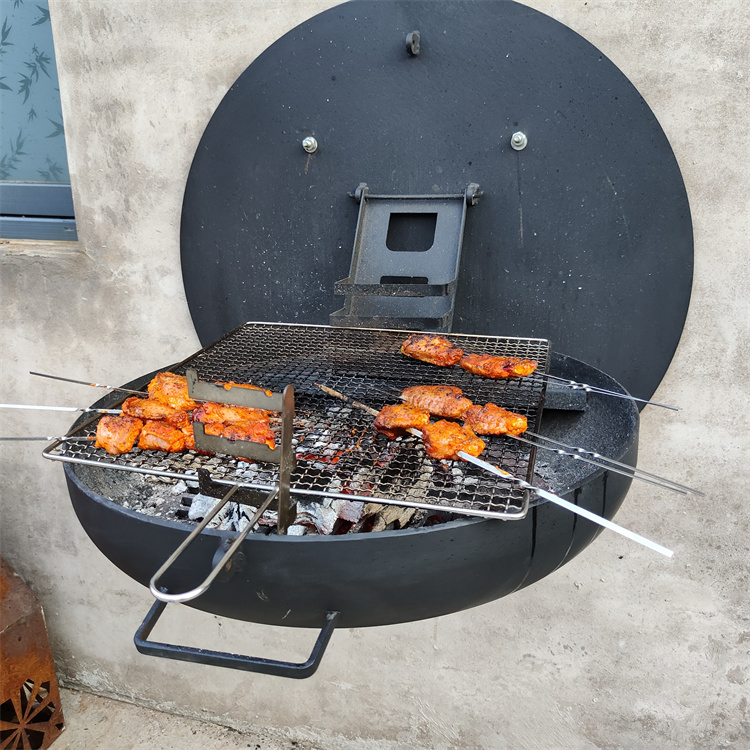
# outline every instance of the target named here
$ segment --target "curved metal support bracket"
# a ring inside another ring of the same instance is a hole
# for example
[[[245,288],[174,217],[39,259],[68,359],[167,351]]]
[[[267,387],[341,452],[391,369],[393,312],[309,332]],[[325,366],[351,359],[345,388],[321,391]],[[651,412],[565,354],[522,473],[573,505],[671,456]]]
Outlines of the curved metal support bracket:
[[[265,499],[242,532],[236,537],[228,549],[201,584],[195,588],[186,592],[176,593],[168,593],[160,588],[158,581],[231,498],[238,488],[236,484],[213,507],[203,520],[191,533],[157,571],[152,577],[149,583],[150,590],[154,597],[163,602],[185,602],[196,598],[205,592],[237,550],[247,535],[254,527],[263,513],[280,492],[275,488]]]
[[[340,612],[327,612],[326,622],[319,634],[309,658],[304,662],[298,663],[267,659],[151,641],[147,640],[167,604],[162,601],[155,601],[134,636],[134,642],[138,652],[148,655],[177,660],[289,678],[302,679],[312,676],[318,668],[337,623]]]

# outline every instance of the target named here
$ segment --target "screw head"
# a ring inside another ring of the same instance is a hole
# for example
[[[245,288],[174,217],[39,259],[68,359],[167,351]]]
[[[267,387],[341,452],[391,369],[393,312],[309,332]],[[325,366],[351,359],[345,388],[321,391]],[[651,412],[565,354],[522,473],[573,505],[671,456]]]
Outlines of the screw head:
[[[303,149],[308,153],[313,153],[318,149],[318,144],[315,138],[311,136],[303,138],[302,145]]]
[[[528,141],[527,136],[523,132],[519,131],[514,133],[511,137],[510,142],[512,148],[519,151],[524,149],[527,145]]]

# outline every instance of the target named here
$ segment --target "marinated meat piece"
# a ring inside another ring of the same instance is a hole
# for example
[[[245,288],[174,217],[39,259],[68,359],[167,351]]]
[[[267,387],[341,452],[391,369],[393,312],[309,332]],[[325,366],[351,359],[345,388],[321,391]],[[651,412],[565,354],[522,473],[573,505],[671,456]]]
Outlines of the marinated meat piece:
[[[168,372],[161,372],[156,375],[148,385],[148,391],[149,397],[163,402],[178,410],[191,411],[199,405],[188,395],[187,379],[183,376]]]
[[[425,409],[435,416],[458,419],[473,405],[471,401],[462,395],[462,390],[456,386],[446,385],[429,385],[425,386],[413,386],[405,389],[400,396],[407,404]]]
[[[180,430],[187,434],[192,434],[192,422],[191,413],[180,411],[176,411],[164,418],[164,421],[171,426]]]
[[[245,384],[237,383],[233,381],[223,382],[218,382],[217,380],[217,385],[221,385],[227,390],[231,390],[231,388],[236,387],[262,391],[268,396],[271,396],[273,392],[259,387],[251,384]]]
[[[158,420],[167,418],[177,414],[184,413],[175,409],[166,403],[154,398],[141,398],[134,396],[127,399],[123,402],[121,407],[124,414],[144,420]]]
[[[265,410],[246,407],[215,403],[216,402],[206,402],[193,411],[193,420],[205,423],[215,422],[234,423],[239,422],[262,421],[268,421],[269,417],[269,412]]]
[[[451,366],[457,363],[464,354],[463,350],[457,347],[444,337],[426,334],[414,334],[401,344],[401,352],[409,357],[440,366]]]
[[[222,436],[224,430],[226,426],[223,422],[213,422],[204,424],[204,434],[218,436]]]
[[[468,354],[459,361],[459,365],[465,370],[471,373],[485,377],[495,379],[521,378],[531,374],[537,369],[538,361],[513,357],[505,357],[482,354]]]
[[[426,426],[422,432],[425,449],[429,456],[438,460],[457,459],[457,452],[462,451],[473,456],[479,456],[484,449],[486,443],[475,435],[469,427],[445,420],[440,420]]]
[[[429,424],[430,414],[426,409],[405,404],[385,405],[375,418],[374,424],[376,431],[385,435],[390,439],[394,439],[404,434],[410,428],[421,429]]]
[[[184,438],[184,446],[185,450],[196,450],[195,443],[195,439],[193,429],[193,425],[191,421],[186,429],[180,429],[183,434]]]
[[[144,450],[157,450],[169,452],[179,452],[185,449],[185,435],[178,429],[160,420],[152,420],[145,423],[141,431],[138,447]]]
[[[473,406],[465,412],[463,418],[466,425],[479,435],[496,435],[500,434],[519,435],[527,430],[527,419],[522,415],[507,410],[492,403],[488,403],[484,406],[478,405]]]
[[[275,449],[275,435],[267,422],[260,421],[241,422],[225,425],[222,433],[222,437],[232,440],[241,440],[266,444],[270,449]]]
[[[103,449],[114,456],[131,451],[144,425],[140,419],[125,415],[105,415],[100,420],[97,426],[95,447]]]

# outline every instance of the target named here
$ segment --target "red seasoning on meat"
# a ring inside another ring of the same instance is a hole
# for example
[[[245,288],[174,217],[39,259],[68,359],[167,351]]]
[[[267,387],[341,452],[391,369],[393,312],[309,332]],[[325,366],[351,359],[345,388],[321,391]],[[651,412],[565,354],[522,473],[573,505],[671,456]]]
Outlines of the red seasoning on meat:
[[[477,437],[469,427],[445,420],[440,420],[425,427],[422,432],[425,449],[430,457],[440,460],[457,459],[457,452],[462,451],[475,457],[479,456],[484,449],[485,443],[481,438]]]
[[[444,385],[410,386],[402,391],[401,397],[408,404],[428,410],[433,415],[448,418],[459,419],[473,405],[471,400],[463,396],[462,390],[458,386]]]
[[[168,452],[179,452],[185,449],[185,436],[182,431],[160,420],[152,420],[146,422],[143,426],[138,443],[138,447],[144,450],[158,450]]]
[[[234,423],[239,422],[262,421],[268,421],[269,417],[268,411],[254,408],[209,402],[205,402],[193,412],[193,420],[205,423],[216,422]]]
[[[221,433],[224,438],[234,441],[239,440],[265,444],[271,449],[275,449],[275,435],[267,422],[254,420],[256,421],[240,422],[226,425]]]
[[[469,354],[460,359],[459,364],[462,368],[470,373],[493,379],[504,379],[525,377],[533,373],[538,365],[538,361],[513,357],[505,357],[482,354]]]
[[[451,366],[457,363],[464,354],[463,350],[453,344],[447,339],[440,336],[425,334],[414,334],[401,344],[401,352],[406,356],[439,366]]]
[[[492,403],[488,403],[483,406],[479,405],[473,406],[466,411],[463,417],[465,424],[473,430],[477,435],[497,435],[501,434],[518,435],[526,431],[527,427],[527,419],[522,415],[507,410]]]
[[[161,372],[156,375],[148,385],[148,391],[149,397],[165,403],[178,410],[190,411],[196,408],[197,404],[189,395],[186,377],[169,372]]]
[[[122,404],[121,409],[124,414],[144,420],[158,420],[167,418],[175,415],[184,413],[175,409],[165,402],[152,398],[141,398],[134,396],[125,400]]]
[[[377,432],[384,434],[390,439],[395,439],[404,434],[410,428],[421,430],[429,423],[430,413],[425,409],[405,404],[385,405],[376,417],[374,425]]]
[[[128,452],[132,449],[142,430],[144,424],[140,419],[125,415],[104,415],[97,424],[95,448],[102,448],[113,456]]]

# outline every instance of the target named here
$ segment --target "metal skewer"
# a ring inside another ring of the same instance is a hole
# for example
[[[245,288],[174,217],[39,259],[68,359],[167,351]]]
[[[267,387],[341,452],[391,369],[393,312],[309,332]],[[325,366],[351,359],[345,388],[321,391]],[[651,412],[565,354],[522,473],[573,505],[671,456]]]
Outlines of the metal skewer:
[[[615,465],[608,465],[596,459],[587,457],[584,451],[580,453],[537,443],[522,436],[502,433],[503,436],[534,447],[552,452],[558,455],[564,455],[591,465],[638,480],[684,495],[689,495],[688,489],[673,485],[669,480],[663,480],[659,477],[653,478],[639,475],[636,469],[626,464],[622,464],[623,469]],[[534,434],[527,432],[523,435]]]
[[[653,480],[653,483],[687,495],[691,494],[704,497],[706,493],[660,476],[604,456],[594,451],[590,451],[579,447],[571,446],[543,435],[528,431],[523,434],[546,441],[563,449],[562,453],[584,460],[590,464],[594,461],[584,459],[583,456],[588,456],[606,465],[601,467],[614,471],[614,467],[619,467],[632,472],[633,477],[644,481]],[[550,451],[554,449],[541,445],[536,446]]]
[[[31,375],[43,377],[56,380],[78,384],[94,387],[98,387],[107,389],[134,394],[141,396],[147,395],[142,391],[129,389],[91,382],[47,374],[30,371]]]
[[[563,443],[533,432],[525,431],[523,435],[546,441],[553,445],[546,445],[529,440],[525,437],[503,433],[501,435],[535,447],[562,455],[566,455],[589,464],[671,491],[684,495],[705,496],[705,493],[670,480],[607,457],[595,452]],[[397,396],[403,401],[403,397]]]
[[[34,405],[11,404],[0,404],[0,408],[17,409],[44,410],[49,410],[71,412],[91,412],[115,414],[121,413],[121,409],[108,409],[86,408],[58,406]]]
[[[536,376],[554,381],[569,387],[574,390],[582,390],[588,393],[594,393],[622,398],[660,407],[675,411],[680,411],[679,407],[674,406],[639,398],[631,395],[593,386],[546,373],[534,372],[530,377]]]
[[[49,436],[26,436],[24,437],[0,437],[0,441],[58,441],[62,442],[69,441],[85,440],[89,441],[97,439],[93,436],[73,436],[69,437],[65,436],[61,437]]]
[[[570,511],[641,544],[667,557],[672,557],[674,553],[670,550],[606,519],[574,504],[546,490],[539,488],[512,474],[460,450],[457,454],[460,458],[513,483],[524,489],[528,490]],[[326,393],[364,410],[372,415],[377,416],[378,412],[370,407],[328,387],[315,383],[315,385]],[[421,438],[422,432],[411,427],[408,431],[415,436]]]

